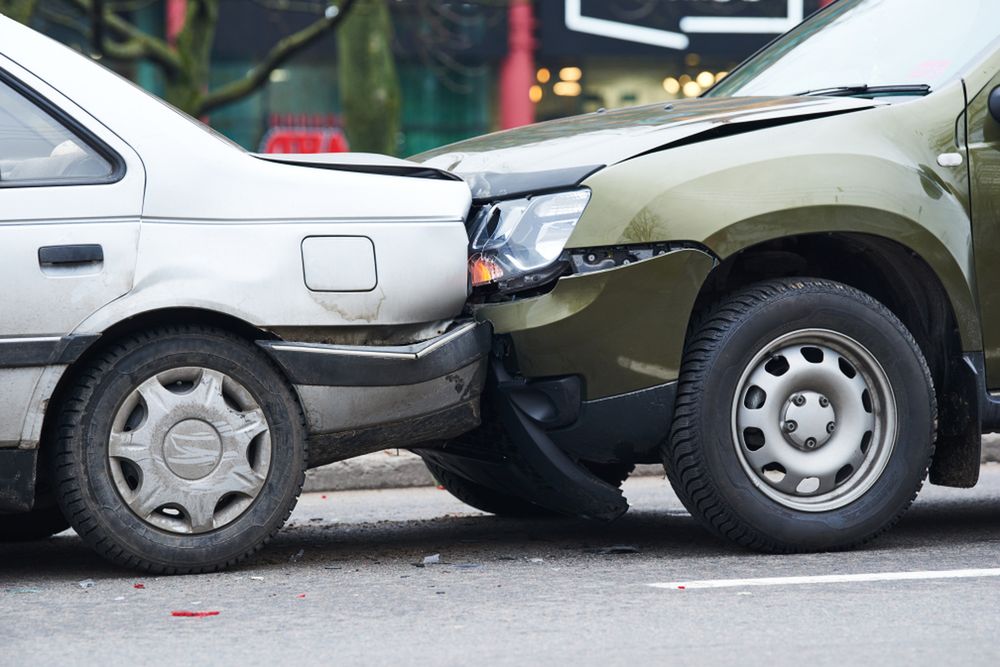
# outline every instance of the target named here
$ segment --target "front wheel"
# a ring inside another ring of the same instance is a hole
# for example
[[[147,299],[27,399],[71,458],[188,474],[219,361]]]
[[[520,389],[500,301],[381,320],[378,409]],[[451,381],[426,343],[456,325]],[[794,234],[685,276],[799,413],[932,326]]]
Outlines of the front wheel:
[[[101,555],[119,564],[157,573],[184,573],[210,571],[234,564],[258,550],[281,527],[292,510],[304,479],[305,455],[303,415],[290,386],[265,356],[250,342],[220,330],[200,327],[174,327],[138,334],[110,345],[76,376],[76,382],[61,405],[55,443],[54,474],[58,502],[80,536]]]
[[[689,511],[713,532],[750,548],[779,552],[825,550],[848,547],[871,539],[894,524],[914,499],[928,470],[935,435],[936,408],[932,381],[922,353],[905,327],[889,310],[866,294],[841,284],[809,278],[763,282],[731,295],[711,310],[690,332],[680,377],[672,434],[663,451],[670,482]]]

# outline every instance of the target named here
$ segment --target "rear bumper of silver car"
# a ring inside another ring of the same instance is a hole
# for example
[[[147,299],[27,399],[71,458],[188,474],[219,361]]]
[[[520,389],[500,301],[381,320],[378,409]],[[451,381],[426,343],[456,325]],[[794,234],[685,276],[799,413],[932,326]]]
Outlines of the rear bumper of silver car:
[[[309,436],[309,466],[313,467],[386,448],[404,448],[427,442],[452,438],[476,427],[480,422],[480,398],[484,386],[492,333],[488,323],[467,322],[436,338],[409,346],[352,346],[263,341],[257,342],[286,373],[295,387],[305,412]]]

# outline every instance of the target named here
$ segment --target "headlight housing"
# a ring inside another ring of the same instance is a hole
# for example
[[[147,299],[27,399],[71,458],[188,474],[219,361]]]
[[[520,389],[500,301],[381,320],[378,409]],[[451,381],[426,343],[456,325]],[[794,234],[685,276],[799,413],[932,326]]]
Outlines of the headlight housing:
[[[560,261],[567,242],[590,200],[590,189],[582,189],[571,191],[498,202],[482,211],[473,223],[469,264],[473,287],[495,284],[505,293],[531,288],[549,281],[565,269],[565,263]]]

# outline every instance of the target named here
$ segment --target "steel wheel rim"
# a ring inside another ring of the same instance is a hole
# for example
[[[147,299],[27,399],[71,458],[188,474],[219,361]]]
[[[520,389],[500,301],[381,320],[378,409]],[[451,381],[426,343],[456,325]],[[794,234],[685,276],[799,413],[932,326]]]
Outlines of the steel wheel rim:
[[[896,402],[887,374],[873,354],[861,344],[843,333],[822,329],[807,329],[784,334],[762,348],[745,368],[734,393],[731,422],[733,440],[742,468],[754,485],[771,500],[794,510],[813,512],[833,511],[854,502],[870,489],[883,473],[895,446],[897,426]]]
[[[171,533],[200,534],[216,530],[232,523],[254,503],[265,483],[271,463],[271,443],[269,426],[259,403],[243,385],[224,373],[201,367],[182,367],[154,374],[129,393],[116,412],[108,440],[108,463],[115,488],[127,507],[144,522]]]

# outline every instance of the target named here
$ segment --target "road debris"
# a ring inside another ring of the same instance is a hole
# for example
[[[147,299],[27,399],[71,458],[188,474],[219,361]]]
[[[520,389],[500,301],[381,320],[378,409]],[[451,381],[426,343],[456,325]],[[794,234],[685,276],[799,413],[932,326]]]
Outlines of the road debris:
[[[146,588],[145,584],[143,583],[135,583],[133,586],[134,589],[142,590]]]
[[[532,563],[542,563],[544,562],[544,558],[532,558],[528,560]]]
[[[638,547],[631,545],[614,545],[608,547],[592,549],[587,549],[586,552],[595,554],[604,555],[633,554],[641,553]]]
[[[78,586],[83,589],[88,589],[92,588],[96,585],[94,580],[90,579],[86,579],[78,582]]]
[[[289,558],[289,562],[295,563],[300,561],[304,555],[304,549],[300,549],[297,553],[293,555]]]
[[[452,564],[441,560],[440,554],[433,554],[423,558],[422,562],[412,563],[414,567],[422,568],[434,565],[450,565]]]
[[[176,610],[171,612],[171,617],[178,617],[201,618],[216,616],[220,615],[220,611],[196,611]]]
[[[13,594],[37,594],[43,592],[39,589],[29,588],[10,588],[5,590],[6,593]]]

